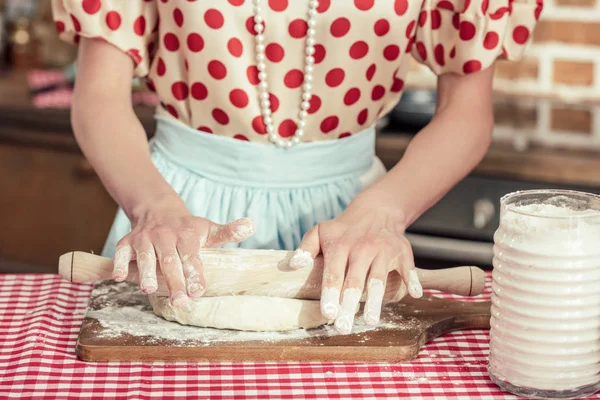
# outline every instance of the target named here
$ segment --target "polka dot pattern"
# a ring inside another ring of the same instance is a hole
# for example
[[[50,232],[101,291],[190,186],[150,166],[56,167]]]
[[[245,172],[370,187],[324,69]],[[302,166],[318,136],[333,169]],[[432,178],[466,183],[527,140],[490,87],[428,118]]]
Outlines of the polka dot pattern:
[[[183,25],[184,20],[184,16],[182,12],[179,8],[177,8],[173,11],[173,15],[174,21],[178,27],[182,27]]]
[[[349,20],[345,17],[341,17],[341,18],[336,19],[331,25],[330,31],[332,36],[339,38],[345,36],[350,30],[351,25]]]
[[[84,11],[88,14],[92,15],[95,14],[100,10],[101,6],[101,0],[83,0],[82,3],[82,7]]]
[[[259,72],[258,68],[254,65],[247,68],[247,72],[246,72],[248,80],[249,81],[251,85],[257,85],[260,81],[258,76]]]
[[[212,116],[216,122],[222,125],[227,125],[229,122],[229,117],[225,111],[219,108],[214,108],[212,111]]]
[[[320,129],[323,133],[327,134],[333,131],[338,127],[339,123],[339,117],[335,116],[329,116],[324,119],[323,120],[320,125]]]
[[[531,37],[531,33],[541,12],[541,1],[537,1],[532,4],[519,3],[519,8],[513,8],[512,0],[492,2],[488,0],[466,0],[462,1],[442,0],[436,2],[435,8],[429,9],[429,14],[419,13],[415,38],[415,45],[411,50],[416,59],[427,65],[436,73],[452,72],[460,74],[466,74],[478,72],[492,65],[498,57],[502,57],[516,60],[521,58]],[[411,27],[409,23],[406,34],[408,37]],[[435,35],[430,33],[435,30],[439,30]]]
[[[327,73],[325,79],[327,86],[332,87],[336,87],[340,85],[344,80],[345,76],[345,72],[344,69],[340,68],[334,68]]]
[[[529,37],[529,31],[526,26],[521,25],[516,27],[515,27],[513,31],[513,39],[516,43],[521,44],[521,45],[526,43]]]
[[[268,3],[269,7],[274,11],[279,12],[285,11],[287,9],[288,5],[288,0],[269,0]]]
[[[249,98],[247,94],[244,90],[240,89],[235,89],[230,92],[229,97],[230,100],[232,104],[233,105],[238,108],[243,108],[247,106],[249,102]]]
[[[146,30],[146,21],[144,17],[145,16],[139,16],[134,22],[134,31],[137,35],[142,36],[145,34]]]
[[[172,52],[179,50],[179,40],[177,36],[173,33],[166,33],[163,40],[166,49]]]
[[[116,31],[121,25],[121,21],[122,23],[121,17],[119,13],[115,11],[111,11],[107,13],[106,18],[106,24],[108,28],[112,31]],[[63,28],[64,30],[64,25]]]
[[[389,61],[393,61],[397,59],[398,58],[400,54],[400,50],[398,46],[396,45],[389,45],[384,48],[384,58]]]
[[[319,96],[317,95],[313,95],[310,101],[309,100],[310,106],[308,110],[307,109],[308,114],[313,114],[319,111],[321,107],[322,102]]]
[[[319,0],[314,57],[313,94],[309,102],[305,141],[332,140],[346,138],[372,125],[383,112],[392,108],[405,87],[408,52],[439,75],[448,72],[467,74],[487,69],[499,56],[515,60],[521,57],[544,7],[541,1],[515,3],[511,0],[437,0],[430,2],[412,2],[408,0],[345,0],[343,8],[330,0]],[[55,25],[62,38],[77,43],[81,36],[103,39],[121,49],[134,60],[136,76],[144,77],[149,90],[156,91],[164,110],[200,132],[227,136],[242,141],[267,142],[266,127],[260,112],[257,87],[260,82],[255,55],[255,28],[249,0],[198,1],[192,0],[131,0],[125,1],[95,0],[63,0],[52,3]],[[289,0],[263,0],[268,93],[275,130],[282,137],[290,137],[296,132],[303,75],[305,42],[309,28],[306,21],[306,2]]]
[[[187,38],[187,43],[189,50],[193,52],[197,52],[201,51],[204,47],[204,39],[199,34],[195,33],[190,33]]]
[[[476,30],[475,25],[472,23],[468,21],[464,21],[460,23],[459,28],[460,33],[459,35],[462,40],[466,41],[470,40],[475,36]]]
[[[59,21],[55,21],[55,26],[58,34],[62,34],[65,30],[65,25],[63,22]]]
[[[499,42],[499,36],[496,32],[492,31],[488,32],[487,32],[484,38],[484,42],[483,44],[485,49],[491,50],[497,47],[497,46]]]
[[[381,85],[376,85],[373,89],[372,91],[371,98],[373,101],[377,101],[381,99],[384,95],[385,93],[385,88]]]
[[[356,88],[352,88],[347,91],[344,97],[344,103],[346,106],[350,106],[356,103],[360,98],[361,93],[359,88],[354,87]]]
[[[372,81],[376,71],[376,64],[371,64],[367,70],[366,75],[367,81],[371,82]]]
[[[284,78],[284,83],[286,87],[291,89],[298,88],[303,82],[304,76],[301,70],[297,69],[293,69],[286,74]]]
[[[267,45],[265,50],[265,54],[268,60],[272,62],[279,62],[283,60],[285,52],[284,51],[283,47],[277,43],[271,43]]]
[[[227,68],[221,61],[215,60],[208,62],[208,71],[211,77],[215,79],[220,80],[226,77],[227,73]]]
[[[362,126],[364,125],[368,118],[368,110],[369,109],[365,108],[358,113],[357,120],[358,125]]]
[[[271,109],[273,113],[277,112],[277,111],[279,108],[279,100],[274,94],[270,93],[269,96],[269,100],[271,104]]]
[[[188,87],[186,83],[182,81],[179,81],[172,84],[172,91],[173,97],[177,100],[185,100],[188,96]]]
[[[228,41],[227,47],[231,55],[238,58],[242,56],[243,52],[243,45],[241,41],[237,38],[233,38]]]
[[[200,82],[195,82],[191,87],[191,95],[194,99],[199,100],[203,100],[207,98],[208,94],[208,90],[206,86],[202,83]]]
[[[389,32],[390,28],[390,24],[388,20],[384,19],[380,19],[375,23],[374,28],[374,32],[377,36],[381,37],[386,35]]]
[[[360,59],[366,56],[369,50],[369,48],[368,44],[364,41],[356,41],[350,48],[350,57],[354,59]]]
[[[257,134],[263,135],[267,133],[266,126],[265,124],[262,116],[256,116],[252,121],[252,127]]]
[[[289,24],[289,28],[288,28],[290,36],[294,38],[301,38],[305,37],[308,29],[308,26],[305,20],[301,19],[296,19]]]
[[[374,5],[374,0],[354,0],[354,4],[356,8],[362,11],[366,11],[371,9]]]
[[[158,58],[157,65],[157,74],[160,76],[164,76],[166,72],[166,65],[163,59],[162,58]]]
[[[297,124],[291,119],[286,119],[279,125],[278,132],[281,137],[288,138],[294,135],[295,132],[297,128]]]
[[[204,15],[204,19],[206,23],[206,25],[213,29],[220,29],[224,24],[224,19],[223,14],[219,11],[215,9],[208,9]]]
[[[326,55],[326,51],[324,46],[322,45],[319,44],[315,45],[315,52],[314,54],[315,64],[319,64],[320,63],[325,59]]]

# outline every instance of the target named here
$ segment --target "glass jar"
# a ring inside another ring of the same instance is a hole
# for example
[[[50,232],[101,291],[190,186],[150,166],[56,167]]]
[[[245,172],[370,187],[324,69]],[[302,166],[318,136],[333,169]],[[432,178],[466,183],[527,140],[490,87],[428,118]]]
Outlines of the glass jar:
[[[600,388],[600,196],[580,192],[557,190],[533,190],[508,194],[501,199],[500,225],[494,236],[494,247],[489,366],[488,370],[490,377],[501,389],[520,396],[536,398],[576,398],[592,394]]]

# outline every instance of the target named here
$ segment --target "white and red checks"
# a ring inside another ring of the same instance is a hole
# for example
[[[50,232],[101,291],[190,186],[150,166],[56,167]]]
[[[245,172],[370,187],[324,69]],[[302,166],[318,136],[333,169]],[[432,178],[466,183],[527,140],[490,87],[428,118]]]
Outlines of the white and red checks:
[[[500,391],[487,377],[488,332],[480,330],[458,332],[436,339],[423,348],[417,360],[401,364],[379,363],[113,363],[86,363],[76,358],[74,350],[77,337],[91,291],[91,285],[73,284],[53,275],[0,275],[0,398],[49,398],[72,399],[85,397],[96,399],[204,398],[217,399],[233,398],[288,399],[332,399],[395,398],[428,399],[513,399],[517,398]],[[476,300],[489,300],[489,279],[488,275],[488,291]]]

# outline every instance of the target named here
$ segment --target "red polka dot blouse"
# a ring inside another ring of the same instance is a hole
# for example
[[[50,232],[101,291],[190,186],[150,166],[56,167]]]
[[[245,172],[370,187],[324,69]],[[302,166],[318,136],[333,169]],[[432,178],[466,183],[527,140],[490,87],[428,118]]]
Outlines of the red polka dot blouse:
[[[499,56],[514,60],[521,58],[543,6],[541,0],[423,0],[319,0],[312,96],[306,122],[304,141],[328,140],[346,137],[369,126],[396,105],[403,88],[411,54],[438,74],[449,72],[465,74],[488,68]],[[252,0],[52,0],[57,29],[64,40],[77,42],[81,36],[103,39],[130,55],[134,62],[136,75],[144,78],[161,99],[164,110],[188,125],[200,131],[259,142],[268,142],[259,104],[257,85],[259,81],[255,58],[255,37]],[[268,81],[274,126],[282,137],[291,137],[295,132],[302,87],[308,0],[264,0],[263,5]]]

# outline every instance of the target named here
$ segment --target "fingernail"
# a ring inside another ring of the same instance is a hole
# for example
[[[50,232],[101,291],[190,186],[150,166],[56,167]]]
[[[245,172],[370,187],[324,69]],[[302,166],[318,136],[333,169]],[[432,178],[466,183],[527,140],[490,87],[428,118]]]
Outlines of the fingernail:
[[[254,232],[254,224],[252,220],[248,218],[243,219],[238,221],[235,226],[235,229],[232,230],[232,239],[236,241],[240,241],[245,239],[251,236]]]
[[[191,283],[189,286],[189,291],[192,296],[196,297],[200,297],[203,293],[204,289],[202,285],[196,282],[195,283]]]
[[[378,279],[370,279],[368,285],[368,297],[366,303],[365,302],[364,320],[367,325],[373,326],[378,324],[380,319],[380,315],[384,293],[384,285],[382,280]]]
[[[412,297],[416,298],[420,298],[423,294],[423,290],[418,277],[417,271],[413,269],[409,273],[409,292]]]
[[[181,308],[186,306],[189,302],[189,298],[185,293],[181,292],[176,292],[176,293],[172,295],[171,300],[172,305],[177,308]]]
[[[291,259],[289,264],[292,269],[308,268],[312,268],[314,265],[314,260],[310,252],[302,249],[297,249]]]
[[[348,334],[351,332],[352,328],[352,318],[349,316],[345,315],[337,318],[335,322],[334,326],[337,332],[341,334]]]
[[[126,278],[125,273],[126,272],[122,269],[114,269],[113,274],[114,281],[115,280],[122,280]]]
[[[364,318],[365,323],[370,326],[374,326],[378,324],[379,322],[379,316],[375,313],[371,311],[365,311]]]
[[[151,293],[157,290],[157,283],[155,279],[151,278],[144,278],[141,284],[142,291],[145,293]]]
[[[362,293],[361,290],[354,288],[349,288],[344,290],[342,303],[339,315],[334,324],[337,331],[341,334],[347,334],[351,332],[354,318],[359,304]]]
[[[339,310],[339,305],[340,293],[339,289],[331,287],[326,287],[322,289],[321,298],[321,311],[324,316],[329,319],[332,320],[336,318],[338,314]]]

